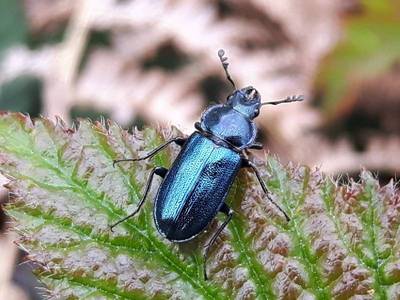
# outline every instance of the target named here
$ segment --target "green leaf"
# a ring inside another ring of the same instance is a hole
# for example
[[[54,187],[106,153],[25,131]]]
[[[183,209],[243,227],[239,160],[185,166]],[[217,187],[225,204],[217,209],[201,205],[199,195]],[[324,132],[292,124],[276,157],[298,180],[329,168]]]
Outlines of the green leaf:
[[[169,242],[157,233],[152,219],[152,204],[149,200],[140,214],[110,231],[108,226],[134,210],[143,192],[150,168],[154,165],[168,166],[179,149],[173,148],[155,157],[152,161],[112,166],[112,159],[140,156],[161,143],[163,139],[179,134],[173,130],[163,131],[161,135],[150,129],[130,135],[112,122],[105,124],[81,121],[76,129],[67,128],[60,120],[55,124],[46,119],[37,119],[33,122],[25,115],[6,113],[0,117],[0,170],[12,180],[8,185],[12,198],[7,210],[15,221],[15,228],[21,235],[19,243],[29,252],[29,259],[38,262],[37,274],[48,287],[51,299],[314,299],[398,299],[400,295],[400,253],[398,228],[400,221],[400,200],[392,183],[381,188],[369,172],[363,172],[362,181],[340,188],[328,177],[315,170],[300,166],[282,166],[276,159],[269,157],[266,163],[259,166],[275,200],[282,205],[292,219],[289,223],[263,195],[252,174],[242,171],[232,189],[228,201],[235,212],[234,218],[213,249],[207,264],[210,280],[204,282],[202,270],[202,249],[223,218],[216,219],[204,234],[189,243],[179,245]],[[157,188],[153,188],[150,195],[154,197]]]
[[[324,100],[324,108],[327,113],[331,113],[335,110],[337,103],[353,95],[355,90],[359,85],[363,81],[374,77],[387,71],[400,57],[400,20],[399,16],[400,6],[400,1],[384,0],[379,1],[371,0],[361,0],[363,10],[359,15],[347,17],[344,23],[344,29],[343,38],[336,48],[327,58],[321,66],[320,74],[317,77],[317,84],[323,88]]]

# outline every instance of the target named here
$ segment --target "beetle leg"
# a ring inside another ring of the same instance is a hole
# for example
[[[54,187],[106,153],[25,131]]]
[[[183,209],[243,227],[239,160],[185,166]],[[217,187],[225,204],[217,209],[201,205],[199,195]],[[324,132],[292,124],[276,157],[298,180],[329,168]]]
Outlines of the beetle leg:
[[[128,161],[138,161],[147,159],[152,157],[160,151],[162,150],[168,145],[172,143],[174,143],[180,146],[183,146],[187,139],[188,138],[183,138],[177,137],[179,138],[175,138],[168,140],[168,141],[149,152],[148,154],[143,157],[138,158],[114,160],[113,162],[113,166],[115,166],[116,163]]]
[[[254,172],[262,188],[268,199],[274,206],[278,208],[278,210],[282,212],[288,222],[290,221],[290,218],[284,210],[272,199],[269,191],[267,187],[262,179],[261,175],[258,170],[254,163],[246,159],[242,159],[242,167],[247,167],[251,168]]]
[[[229,222],[232,218],[233,214],[233,210],[225,203],[223,203],[219,211],[223,213],[227,216],[226,220],[223,223],[218,229],[212,237],[210,241],[207,245],[204,254],[204,266],[203,264],[204,279],[206,280],[208,279],[207,274],[206,267],[206,263],[209,251],[215,242],[218,237]]]
[[[252,144],[248,147],[248,149],[252,149],[259,150],[263,149],[263,144],[256,142]]]
[[[196,129],[201,132],[203,131],[202,126],[201,128],[201,123],[200,122],[196,122],[194,125],[195,129]]]
[[[166,174],[169,170],[163,167],[155,167],[151,172],[148,180],[146,186],[144,194],[137,207],[134,212],[120,220],[110,226],[110,230],[113,231],[113,228],[119,224],[132,217],[137,214],[144,203],[151,186],[154,175],[157,175],[163,178],[164,178]]]

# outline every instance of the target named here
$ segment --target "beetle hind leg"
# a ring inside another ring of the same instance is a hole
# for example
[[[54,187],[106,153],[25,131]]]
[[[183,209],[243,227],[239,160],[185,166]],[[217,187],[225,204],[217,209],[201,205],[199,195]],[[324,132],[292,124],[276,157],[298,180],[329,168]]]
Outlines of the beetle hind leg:
[[[123,218],[110,226],[110,230],[113,231],[113,228],[119,224],[130,218],[134,216],[138,213],[140,209],[143,205],[150,190],[154,175],[157,175],[163,178],[164,178],[166,174],[169,170],[163,167],[155,167],[151,172],[148,180],[146,186],[144,194],[137,207],[134,212]]]
[[[203,267],[204,279],[206,280],[208,279],[207,275],[206,264],[209,252],[211,248],[223,230],[231,220],[233,216],[233,210],[225,203],[224,202],[219,211],[225,214],[227,218],[226,219],[221,225],[216,232],[215,232],[210,241],[206,246],[204,254],[204,262]]]

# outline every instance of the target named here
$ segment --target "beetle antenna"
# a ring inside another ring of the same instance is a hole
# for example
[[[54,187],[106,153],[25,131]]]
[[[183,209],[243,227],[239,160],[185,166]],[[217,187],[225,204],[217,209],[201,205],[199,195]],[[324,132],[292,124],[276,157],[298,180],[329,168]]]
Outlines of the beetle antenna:
[[[292,95],[294,96],[289,96],[285,99],[277,101],[268,102],[264,102],[260,104],[263,105],[270,104],[273,105],[278,105],[278,104],[294,102],[298,101],[302,101],[304,100],[304,96],[302,95]]]
[[[221,48],[218,52],[218,55],[219,57],[225,72],[226,76],[229,81],[233,86],[235,89],[236,91],[236,86],[228,71],[228,69],[229,63],[227,62],[228,58],[223,55],[225,55],[225,51],[222,49]]]

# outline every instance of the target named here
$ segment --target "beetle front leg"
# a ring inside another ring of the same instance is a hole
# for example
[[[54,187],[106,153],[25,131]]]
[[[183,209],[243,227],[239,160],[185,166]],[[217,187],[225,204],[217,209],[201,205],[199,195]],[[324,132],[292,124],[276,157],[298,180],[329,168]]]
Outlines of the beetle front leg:
[[[134,212],[120,220],[110,226],[110,230],[113,231],[113,228],[119,224],[132,217],[138,213],[140,209],[143,205],[145,201],[153,180],[154,175],[157,175],[163,178],[164,178],[166,174],[169,170],[163,167],[155,167],[151,172],[148,180],[146,186],[144,194],[137,207]]]
[[[137,158],[124,159],[116,160],[113,161],[113,167],[117,163],[129,161],[138,161],[147,159],[152,157],[162,150],[167,146],[172,143],[174,143],[180,146],[183,146],[187,139],[188,138],[183,138],[177,137],[179,138],[173,138],[149,152],[148,154],[143,157]]]
[[[271,198],[270,193],[267,187],[262,179],[261,175],[258,170],[254,163],[248,160],[243,158],[242,161],[242,167],[245,168],[251,168],[254,172],[262,188],[268,199],[274,206],[278,208],[278,210],[282,212],[288,222],[290,221],[290,218],[286,212]]]
[[[256,142],[252,144],[247,148],[249,149],[262,150],[263,148],[263,144],[259,143],[260,142]]]
[[[227,216],[226,220],[223,223],[218,229],[212,237],[210,241],[207,245],[204,254],[204,266],[203,264],[204,279],[206,280],[208,279],[207,274],[206,267],[206,263],[209,251],[216,240],[223,230],[227,225],[232,218],[233,216],[233,210],[225,203],[223,203],[219,211],[223,213]]]

